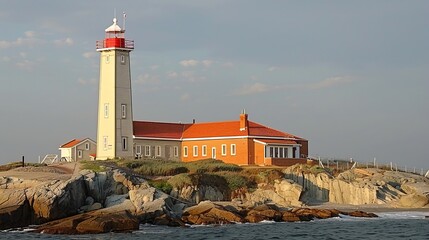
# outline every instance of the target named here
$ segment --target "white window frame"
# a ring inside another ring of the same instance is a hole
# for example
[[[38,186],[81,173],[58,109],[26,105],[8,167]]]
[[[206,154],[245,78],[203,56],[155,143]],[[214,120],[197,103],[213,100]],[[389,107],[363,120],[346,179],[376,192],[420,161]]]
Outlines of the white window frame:
[[[108,118],[109,116],[109,103],[105,103],[104,106],[104,118]]]
[[[103,146],[104,150],[107,150],[108,148],[108,136],[103,136]]]
[[[120,59],[121,63],[125,63],[125,56],[123,55],[121,55]]]
[[[207,145],[203,145],[202,148],[202,156],[207,156]]]
[[[82,158],[83,156],[83,151],[82,150],[78,150],[77,152],[77,156],[78,158]]]
[[[151,154],[151,149],[150,145],[146,145],[144,146],[145,148],[145,153],[144,151],[145,155],[146,156],[150,156]]]
[[[226,144],[222,144],[221,147],[221,154],[222,156],[226,156],[227,154],[227,145]]]
[[[174,150],[174,156],[177,157],[179,156],[179,151],[177,150],[179,150],[177,146],[174,146],[173,150],[174,148],[173,152]]]
[[[188,148],[189,147],[185,146],[183,148],[183,155],[184,157],[188,157]]]
[[[236,144],[231,144],[230,149],[231,147],[230,152],[230,154],[233,156],[237,155],[236,154]]]
[[[85,143],[85,150],[90,150],[90,143]]]
[[[156,156],[159,156],[157,157],[161,156],[162,149],[160,145],[157,145],[155,149],[156,149],[155,152],[156,152]]]
[[[211,149],[212,153],[213,154],[211,154],[213,159],[216,159],[216,147],[212,147],[212,151]]]
[[[140,145],[136,145],[136,155],[142,155],[142,146]]]
[[[126,119],[127,117],[127,105],[125,104],[121,104],[121,115],[122,119]]]
[[[128,149],[128,137],[122,137],[121,139],[122,149],[123,151],[127,151]]]
[[[193,146],[193,156],[196,157],[198,156],[198,146],[194,145],[196,146]]]

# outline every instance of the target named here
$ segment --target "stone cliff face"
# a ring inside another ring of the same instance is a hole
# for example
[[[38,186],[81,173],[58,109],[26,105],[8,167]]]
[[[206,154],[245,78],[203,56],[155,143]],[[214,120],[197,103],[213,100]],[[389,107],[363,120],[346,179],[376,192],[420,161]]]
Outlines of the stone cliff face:
[[[428,204],[429,194],[429,179],[424,177],[408,173],[402,173],[373,169],[355,169],[344,172],[335,177],[323,172],[315,174],[310,172],[302,166],[294,166],[285,170],[285,177],[293,180],[303,187],[303,194],[301,200],[305,202],[326,202],[357,205],[368,204],[390,204],[396,207],[422,207]],[[410,202],[419,202],[413,204]]]
[[[149,186],[145,180],[134,175],[128,174],[120,170],[116,169],[97,173],[91,171],[85,170],[67,180],[53,180],[49,181],[27,180],[10,177],[0,177],[0,229],[5,229],[16,227],[26,226],[30,224],[40,224],[45,222],[63,218],[88,211],[104,208],[114,212],[129,211],[136,216],[144,218],[150,215],[162,214],[163,208],[167,205],[172,205],[168,195],[157,190]]]

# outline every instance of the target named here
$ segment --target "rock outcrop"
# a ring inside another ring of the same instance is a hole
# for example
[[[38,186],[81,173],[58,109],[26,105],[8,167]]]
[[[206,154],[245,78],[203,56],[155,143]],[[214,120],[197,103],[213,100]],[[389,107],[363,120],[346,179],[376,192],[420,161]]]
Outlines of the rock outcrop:
[[[263,221],[290,222],[307,221],[315,219],[323,219],[335,217],[339,217],[342,215],[347,215],[357,217],[378,217],[375,214],[358,211],[352,212],[347,212],[331,209],[292,208],[294,209],[281,208],[272,204],[265,204],[249,208],[241,208],[237,206],[216,204],[209,201],[204,201],[196,206],[191,207],[185,210],[182,217],[182,221],[187,224],[193,225],[222,224],[249,223],[257,223]]]
[[[0,177],[0,228],[4,229],[27,226],[31,224],[41,224],[58,219],[62,219],[81,213],[71,220],[72,228],[80,224],[79,229],[63,231],[81,233],[86,232],[82,226],[90,226],[90,223],[98,223],[106,221],[100,230],[95,230],[93,232],[118,230],[121,224],[107,219],[113,219],[118,215],[126,223],[129,214],[133,215],[138,221],[149,222],[162,215],[168,209],[172,209],[172,202],[168,195],[153,188],[142,178],[118,169],[111,169],[104,172],[96,172],[84,170],[66,180],[52,180],[46,181],[28,180],[10,177]],[[50,231],[57,226],[62,230],[67,223],[49,226]],[[136,224],[127,224],[132,227]],[[92,233],[93,229],[87,232]]]
[[[301,165],[296,165],[285,169],[285,177],[293,180],[304,188],[300,200],[308,203],[315,202],[326,202],[344,204],[360,205],[369,204],[387,204],[397,207],[421,207],[428,206],[429,200],[429,179],[414,174],[388,171],[376,169],[353,169],[342,173],[335,177],[326,172],[312,173],[309,168]]]

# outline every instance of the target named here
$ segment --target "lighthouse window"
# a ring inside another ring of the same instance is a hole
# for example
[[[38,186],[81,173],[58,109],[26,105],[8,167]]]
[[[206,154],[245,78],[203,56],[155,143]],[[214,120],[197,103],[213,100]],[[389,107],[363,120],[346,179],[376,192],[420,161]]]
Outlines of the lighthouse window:
[[[128,138],[126,137],[122,137],[122,150],[125,151],[128,149]]]
[[[121,55],[121,63],[125,63],[125,56],[123,55]]]
[[[121,107],[121,116],[124,120],[126,118],[127,114],[127,105],[126,104],[122,104]]]
[[[109,55],[106,55],[106,63],[109,63],[110,57],[109,59]]]
[[[109,105],[110,104],[106,103],[104,105],[104,117],[107,118],[109,117]]]

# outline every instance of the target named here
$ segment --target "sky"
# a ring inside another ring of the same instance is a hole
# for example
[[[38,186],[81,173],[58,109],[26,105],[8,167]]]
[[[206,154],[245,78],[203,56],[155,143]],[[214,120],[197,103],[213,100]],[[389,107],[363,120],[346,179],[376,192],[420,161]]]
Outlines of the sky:
[[[408,168],[429,169],[429,26],[429,1],[409,0],[314,1],[194,0],[76,1],[30,0],[12,1],[0,0],[0,82],[0,163],[19,161],[23,155],[26,160],[36,162],[47,154],[59,154],[58,147],[72,139],[95,138],[96,132],[99,67],[99,54],[95,49],[95,41],[104,39],[104,30],[111,25],[115,10],[120,26],[123,26],[122,13],[126,12],[126,38],[134,40],[136,49],[131,53],[131,66],[134,120],[178,122],[238,120],[240,112],[245,109],[249,116],[249,120],[308,139],[310,155],[325,158],[353,159],[362,162],[372,162],[374,158],[381,163],[393,163]]]

